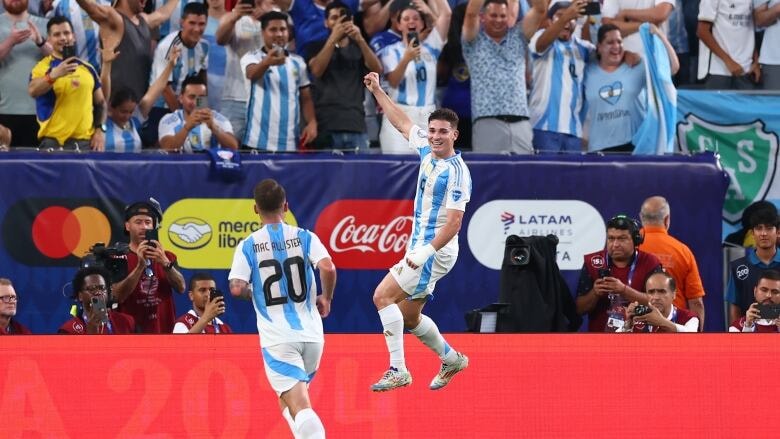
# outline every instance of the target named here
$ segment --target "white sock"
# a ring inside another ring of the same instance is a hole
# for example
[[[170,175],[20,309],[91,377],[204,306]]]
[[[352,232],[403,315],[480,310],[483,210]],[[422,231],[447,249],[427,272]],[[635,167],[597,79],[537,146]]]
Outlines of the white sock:
[[[324,427],[320,419],[314,410],[309,407],[298,412],[295,417],[294,423],[297,434],[296,438],[299,437],[302,439],[323,439],[326,437]]]
[[[403,316],[397,304],[392,304],[378,311],[383,327],[383,331],[390,356],[390,365],[402,371],[406,371],[403,346]]]
[[[413,334],[425,345],[435,352],[443,362],[449,364],[455,360],[457,356],[457,352],[449,346],[441,334],[438,328],[431,318],[425,315],[421,315],[421,321],[419,325],[410,331]]]
[[[285,408],[282,413],[282,414],[284,418],[287,422],[292,432],[295,439],[300,439],[300,437],[297,433],[295,423],[291,415],[288,407],[285,407]]]

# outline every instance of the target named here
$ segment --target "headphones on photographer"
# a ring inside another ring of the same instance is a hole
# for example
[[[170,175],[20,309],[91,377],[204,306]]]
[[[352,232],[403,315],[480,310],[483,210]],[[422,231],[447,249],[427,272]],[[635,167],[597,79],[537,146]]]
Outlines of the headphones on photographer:
[[[620,214],[611,218],[607,223],[607,228],[611,228],[628,230],[635,247],[643,243],[644,239],[644,236],[641,230],[641,225],[639,221],[624,214]]]
[[[151,216],[153,220],[155,229],[158,228],[163,219],[161,206],[159,202],[153,198],[150,197],[148,200],[144,201],[135,202],[126,206],[124,213],[125,222],[129,221],[134,215],[143,214]]]

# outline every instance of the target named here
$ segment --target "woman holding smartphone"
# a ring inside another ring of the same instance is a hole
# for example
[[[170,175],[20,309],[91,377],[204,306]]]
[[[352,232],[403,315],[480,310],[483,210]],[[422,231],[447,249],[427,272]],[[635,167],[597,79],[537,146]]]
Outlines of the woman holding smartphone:
[[[435,108],[435,98],[437,62],[447,38],[451,15],[451,10],[447,0],[432,0],[431,9],[421,0],[415,0],[398,14],[399,27],[403,38],[400,41],[386,47],[378,53],[385,73],[384,79],[389,86],[388,95],[399,107],[417,126],[427,126],[428,116]],[[380,134],[381,153],[409,154],[408,142],[385,117],[382,123]],[[423,15],[434,17],[434,27],[429,31]]]

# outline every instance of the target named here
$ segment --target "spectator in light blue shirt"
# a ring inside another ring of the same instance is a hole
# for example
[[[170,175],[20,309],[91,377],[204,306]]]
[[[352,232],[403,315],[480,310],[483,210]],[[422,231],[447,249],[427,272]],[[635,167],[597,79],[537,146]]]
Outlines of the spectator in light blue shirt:
[[[586,70],[585,79],[585,93],[588,110],[587,120],[589,128],[588,151],[633,152],[632,138],[638,129],[644,117],[646,110],[640,96],[647,84],[644,60],[631,68],[625,61],[621,34],[619,28],[612,24],[601,25],[598,34],[597,54],[598,63],[591,63]],[[673,48],[656,26],[651,25],[651,32],[660,37],[667,49],[673,75],[680,68]]]

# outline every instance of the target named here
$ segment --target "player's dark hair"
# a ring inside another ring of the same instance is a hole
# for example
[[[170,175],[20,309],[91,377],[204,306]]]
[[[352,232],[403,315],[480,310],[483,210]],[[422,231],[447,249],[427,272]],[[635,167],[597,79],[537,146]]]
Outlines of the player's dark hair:
[[[274,212],[282,208],[286,200],[286,193],[283,187],[278,182],[273,179],[264,179],[255,186],[253,193],[256,205],[261,212]]]
[[[459,121],[457,114],[452,110],[448,108],[440,108],[433,111],[430,115],[428,119],[429,123],[434,120],[442,120],[446,121],[450,123],[453,129],[457,129]]]

